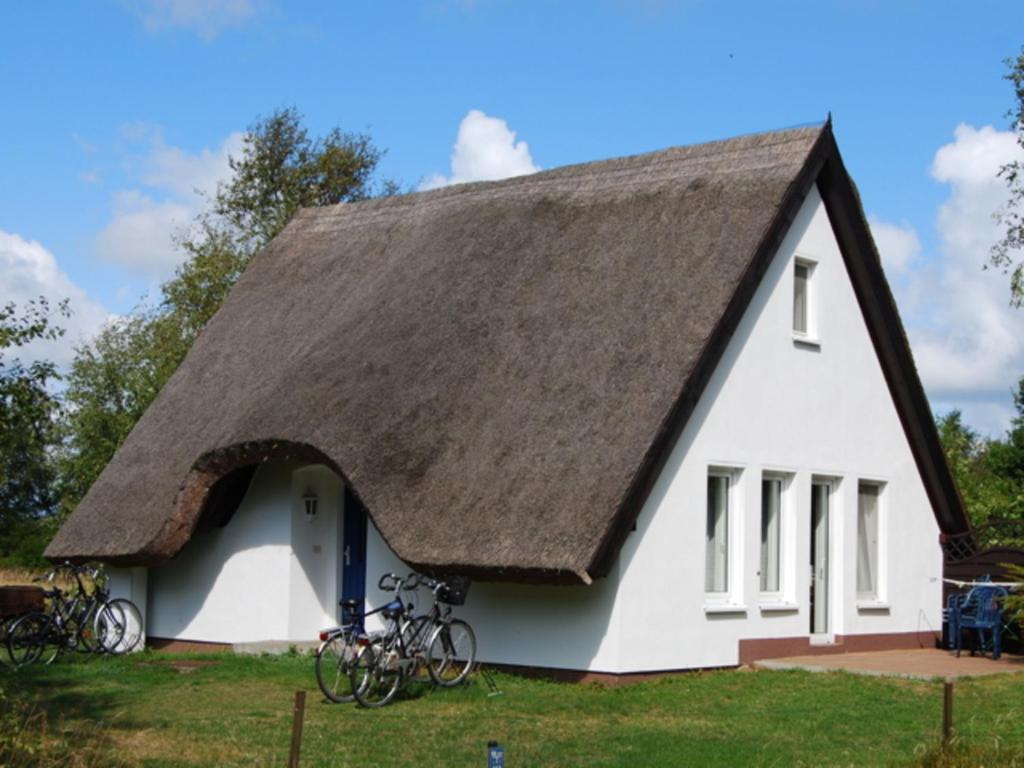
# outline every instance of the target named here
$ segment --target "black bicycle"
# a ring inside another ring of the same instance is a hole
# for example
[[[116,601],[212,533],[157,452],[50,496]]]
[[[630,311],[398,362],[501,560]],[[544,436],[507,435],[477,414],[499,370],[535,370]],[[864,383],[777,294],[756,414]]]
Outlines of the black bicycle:
[[[99,569],[64,563],[39,579],[55,585],[43,593],[49,604],[47,609],[26,614],[8,627],[6,642],[9,659],[16,667],[38,662],[51,664],[62,652],[70,651],[120,654],[135,649],[142,638],[142,618],[137,606],[123,598],[110,600],[103,573]],[[74,588],[66,592],[54,583],[62,574],[73,580]],[[89,591],[82,577],[91,581],[93,588]]]
[[[468,580],[456,579],[441,581],[414,573],[401,580],[391,573],[381,579],[394,579],[396,592],[412,591],[423,585],[431,590],[433,601],[429,612],[417,616],[412,614],[412,606],[399,599],[391,602],[382,609],[385,616],[391,620],[391,630],[378,637],[356,639],[362,649],[351,666],[351,692],[356,701],[363,707],[382,707],[392,700],[404,681],[415,677],[425,668],[431,682],[438,686],[453,687],[466,680],[476,660],[476,641],[474,632],[466,621],[451,617],[452,605],[463,605],[469,585]]]
[[[368,633],[365,628],[365,620],[370,616],[394,610],[390,604],[365,613],[361,600],[343,600],[339,604],[342,608],[343,622],[341,626],[321,631],[319,635],[320,643],[315,655],[315,672],[318,685],[328,700],[337,703],[351,702],[355,698],[351,685],[351,669],[361,647],[360,640],[368,641],[385,634],[386,630]],[[390,573],[381,578],[378,587],[385,591],[396,591],[396,601],[401,604],[402,595],[398,594],[402,582]]]

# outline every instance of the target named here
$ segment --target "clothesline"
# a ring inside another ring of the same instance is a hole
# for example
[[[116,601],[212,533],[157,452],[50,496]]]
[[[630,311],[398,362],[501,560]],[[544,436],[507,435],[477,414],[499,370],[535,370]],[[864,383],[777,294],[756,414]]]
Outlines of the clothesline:
[[[965,581],[943,578],[943,582],[954,585],[958,587],[989,586],[997,586],[1015,590],[1019,588],[1024,587],[1024,583],[1020,582],[1003,582],[981,581]]]

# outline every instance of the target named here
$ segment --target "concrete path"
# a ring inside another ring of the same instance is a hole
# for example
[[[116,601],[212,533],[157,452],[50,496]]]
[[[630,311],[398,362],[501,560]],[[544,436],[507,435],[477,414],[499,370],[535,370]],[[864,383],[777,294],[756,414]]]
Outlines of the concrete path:
[[[753,667],[765,669],[802,669],[815,672],[836,671],[841,670],[856,674],[925,679],[970,677],[1024,671],[1024,656],[1013,656],[1005,654],[997,661],[981,656],[972,657],[965,651],[959,659],[953,652],[936,649],[907,650],[804,656],[755,661]]]

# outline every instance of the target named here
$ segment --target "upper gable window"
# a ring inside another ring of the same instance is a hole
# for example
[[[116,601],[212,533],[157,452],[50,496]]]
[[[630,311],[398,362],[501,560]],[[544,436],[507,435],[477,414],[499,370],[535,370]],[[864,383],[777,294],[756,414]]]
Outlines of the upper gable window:
[[[811,261],[799,258],[794,262],[793,283],[793,333],[796,340],[817,342],[815,280],[816,264]]]

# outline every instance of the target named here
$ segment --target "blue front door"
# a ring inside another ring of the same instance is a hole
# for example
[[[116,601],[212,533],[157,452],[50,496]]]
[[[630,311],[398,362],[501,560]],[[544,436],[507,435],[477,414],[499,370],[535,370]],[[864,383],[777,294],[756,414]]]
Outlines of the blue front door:
[[[341,590],[342,600],[358,600],[360,613],[364,607],[366,583],[367,517],[365,509],[347,485],[344,490],[343,515],[341,550]]]

